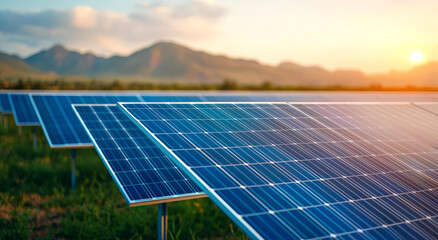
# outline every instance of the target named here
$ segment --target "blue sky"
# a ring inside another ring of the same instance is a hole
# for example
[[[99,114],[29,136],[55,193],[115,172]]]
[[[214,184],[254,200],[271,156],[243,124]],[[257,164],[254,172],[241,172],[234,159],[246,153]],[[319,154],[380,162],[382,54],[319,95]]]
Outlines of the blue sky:
[[[134,10],[136,4],[140,1],[130,0],[118,1],[96,0],[90,1],[78,0],[70,1],[48,0],[40,0],[36,1],[30,0],[21,0],[19,1],[4,1],[2,4],[2,8],[7,9],[25,11],[30,11],[39,9],[62,8],[71,8],[77,6],[90,6],[98,10],[108,10],[120,12],[128,12]]]
[[[96,54],[106,56],[117,54],[126,55],[160,40],[169,40],[184,44],[195,49],[242,58],[256,59],[263,63],[275,65],[283,61],[291,61],[307,65],[319,65],[329,69],[348,68],[358,68],[370,73],[388,71],[392,69],[403,70],[414,67],[416,63],[409,61],[409,55],[413,50],[421,51],[424,56],[424,62],[436,60],[438,56],[438,22],[438,0],[370,0],[366,1],[338,0],[321,1],[317,0],[278,0],[274,1],[244,0],[235,1],[193,0],[163,1],[113,1],[109,0],[77,1],[22,0],[20,1],[4,1],[0,7],[0,50],[25,56],[58,43],[62,43],[69,48],[83,52],[92,51]]]

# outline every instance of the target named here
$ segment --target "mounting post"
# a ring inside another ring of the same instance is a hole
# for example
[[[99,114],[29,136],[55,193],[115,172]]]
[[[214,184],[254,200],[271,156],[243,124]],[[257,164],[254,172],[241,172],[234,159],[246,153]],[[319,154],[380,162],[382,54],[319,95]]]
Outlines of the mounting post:
[[[158,205],[158,226],[157,239],[160,240],[167,240],[168,219],[167,214],[167,203],[161,203],[159,204]]]
[[[71,189],[75,189],[76,183],[76,149],[72,149],[71,154],[72,165],[71,174]]]
[[[6,114],[4,114],[3,117],[4,129],[6,130],[8,127],[8,119]]]
[[[37,127],[34,127],[33,130],[33,147],[35,151],[37,148]]]

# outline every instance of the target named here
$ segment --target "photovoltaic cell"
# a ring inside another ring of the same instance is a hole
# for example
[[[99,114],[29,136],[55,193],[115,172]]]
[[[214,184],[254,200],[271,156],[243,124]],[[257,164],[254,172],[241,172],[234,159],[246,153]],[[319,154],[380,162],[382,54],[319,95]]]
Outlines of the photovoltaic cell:
[[[20,93],[16,93],[12,94],[9,94],[9,98],[16,125],[38,126],[39,124],[38,118],[34,108],[31,101],[30,97],[31,96],[27,93],[18,94]]]
[[[115,105],[73,105],[76,112],[104,163],[129,205],[134,206],[205,197],[205,195],[196,184],[182,172],[175,165],[152,141],[147,138],[139,127],[134,123]]]
[[[7,114],[12,113],[12,110],[11,105],[9,99],[8,93],[0,93],[0,109],[3,114]]]
[[[336,237],[342,239],[436,239],[438,229],[438,151],[427,138],[438,135],[438,117],[409,103],[312,104],[230,103],[213,104],[199,103],[144,103],[138,104],[120,103],[120,108],[145,131],[182,170],[186,172],[223,211],[252,238],[269,239],[323,239]],[[430,135],[419,136],[426,131],[431,131]]]
[[[121,101],[136,102],[140,101],[140,99],[136,94],[130,95],[99,94],[85,94],[83,95],[71,93],[64,94],[31,94],[32,103],[49,144],[53,148],[93,147],[91,141],[85,130],[80,122],[71,105],[74,104],[114,104]]]

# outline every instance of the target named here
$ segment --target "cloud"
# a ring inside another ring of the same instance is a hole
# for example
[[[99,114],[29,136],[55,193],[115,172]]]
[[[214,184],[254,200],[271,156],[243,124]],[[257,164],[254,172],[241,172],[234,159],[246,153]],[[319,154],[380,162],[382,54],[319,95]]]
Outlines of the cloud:
[[[25,12],[21,12],[6,10],[0,10],[0,36],[7,36],[0,39],[1,50],[16,51],[20,54],[29,54],[28,49],[37,50],[48,45],[60,42],[77,49],[85,51],[91,49],[99,53],[108,55],[113,53],[126,54],[137,48],[142,47],[152,42],[163,39],[169,39],[186,42],[203,41],[217,37],[220,33],[218,22],[226,13],[226,7],[211,0],[192,0],[178,4],[170,3],[150,3],[144,2],[136,4],[136,10],[129,13],[120,13],[112,11],[97,10],[87,6],[78,6],[67,9],[49,9]]]
[[[96,22],[98,14],[98,12],[88,6],[81,6],[73,8],[72,12],[72,16],[73,26],[80,29],[89,29],[95,27],[96,27]]]

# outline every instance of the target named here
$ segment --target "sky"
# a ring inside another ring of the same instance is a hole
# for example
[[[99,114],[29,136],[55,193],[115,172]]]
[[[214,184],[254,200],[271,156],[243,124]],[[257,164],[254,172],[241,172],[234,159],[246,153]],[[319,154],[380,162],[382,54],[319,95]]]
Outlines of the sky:
[[[3,1],[0,7],[0,51],[25,57],[42,49],[46,49],[57,43],[61,43],[70,49],[97,54],[101,56],[126,55],[162,40],[171,41],[182,44],[194,49],[234,57],[257,60],[263,64],[276,65],[284,61],[289,61],[305,65],[318,65],[331,70],[340,69],[359,69],[368,73],[377,73],[395,70],[407,70],[426,62],[438,60],[438,0],[369,0],[365,1],[347,0],[280,0],[272,1],[250,0],[213,0],[133,1],[96,0],[92,1],[19,0],[21,1]],[[423,59],[414,63],[409,57],[413,51],[422,53]]]

